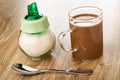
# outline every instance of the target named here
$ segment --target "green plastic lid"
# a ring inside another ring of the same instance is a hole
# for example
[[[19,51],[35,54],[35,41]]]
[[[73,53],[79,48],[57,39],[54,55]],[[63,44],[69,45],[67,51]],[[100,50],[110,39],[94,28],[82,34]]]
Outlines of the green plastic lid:
[[[39,15],[39,14],[36,2],[33,3],[29,5],[28,6],[28,13],[25,17],[26,20],[35,20],[39,19],[44,15]]]
[[[48,16],[39,15],[39,14],[36,3],[35,2],[29,5],[28,6],[28,14],[24,17],[21,19],[21,31],[27,33],[37,33],[41,32],[45,30],[49,27],[49,23],[47,17]]]

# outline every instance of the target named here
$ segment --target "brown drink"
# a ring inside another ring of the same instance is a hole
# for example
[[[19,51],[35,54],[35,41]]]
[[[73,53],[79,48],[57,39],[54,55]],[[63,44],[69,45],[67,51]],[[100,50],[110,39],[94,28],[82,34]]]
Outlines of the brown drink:
[[[92,6],[81,6],[83,7],[79,7],[72,9],[69,13],[68,12],[69,20],[70,29],[64,31],[59,34],[58,38],[61,48],[67,53],[72,53],[73,58],[76,60],[81,60],[79,59],[85,60],[89,60],[99,58],[101,55],[102,57],[103,51],[103,25],[102,14],[102,10],[96,7]],[[71,43],[71,49],[67,49],[63,46],[67,44],[63,44],[62,41],[68,33],[70,33]]]
[[[85,22],[76,22],[78,21],[72,22],[74,21],[70,22],[72,21],[69,22],[70,26],[71,29],[75,29],[71,32],[71,42],[73,50],[75,48],[77,48],[77,51],[76,52],[72,52],[73,57],[76,59],[83,59],[88,60],[95,59],[99,57],[103,54],[103,37],[102,20],[98,20],[100,21],[87,22],[83,21]],[[76,20],[80,19],[83,20],[94,19],[98,17],[98,15],[92,14],[80,14],[76,15],[72,17],[75,21],[76,18]]]

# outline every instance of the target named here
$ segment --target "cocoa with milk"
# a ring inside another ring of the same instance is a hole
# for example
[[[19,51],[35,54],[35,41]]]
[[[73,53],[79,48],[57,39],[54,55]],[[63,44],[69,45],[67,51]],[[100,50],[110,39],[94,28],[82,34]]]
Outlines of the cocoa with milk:
[[[73,49],[76,48],[77,50],[77,51],[72,53],[73,57],[76,59],[80,59],[89,60],[99,58],[101,55],[102,57],[103,51],[103,22],[100,18],[99,20],[95,19],[99,16],[92,14],[78,14],[80,15],[76,15],[72,17],[75,21],[71,20],[73,21],[69,20],[69,24],[71,29],[75,29],[71,32],[71,44]],[[90,18],[91,20],[91,21],[89,20]],[[83,21],[85,22],[82,22]]]

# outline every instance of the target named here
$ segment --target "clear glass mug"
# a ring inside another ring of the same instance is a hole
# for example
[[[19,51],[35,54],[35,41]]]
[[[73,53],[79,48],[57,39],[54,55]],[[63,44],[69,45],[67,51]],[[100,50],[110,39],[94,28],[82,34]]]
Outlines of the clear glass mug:
[[[101,9],[93,6],[81,6],[83,7],[78,7],[73,9],[68,13],[69,19],[69,28],[71,28],[62,32],[58,35],[58,40],[61,47],[64,51],[68,53],[72,53],[73,58],[79,60],[89,60],[98,58],[102,56],[103,54],[103,23],[102,14],[103,14]],[[67,50],[64,46],[66,45],[62,43],[64,41],[62,41],[66,36],[69,32],[70,33],[71,45],[71,49]]]

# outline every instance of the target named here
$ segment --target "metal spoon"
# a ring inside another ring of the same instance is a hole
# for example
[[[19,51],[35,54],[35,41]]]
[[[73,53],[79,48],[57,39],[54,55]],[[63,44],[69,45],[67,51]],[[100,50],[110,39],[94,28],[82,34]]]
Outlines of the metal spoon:
[[[55,69],[47,69],[41,70],[27,66],[27,65],[16,63],[18,64],[13,64],[11,68],[16,72],[19,74],[28,75],[33,75],[41,73],[50,72],[56,72],[61,73],[74,74],[88,75],[89,75],[93,73],[94,72],[90,69],[86,69],[74,70],[69,70]]]

